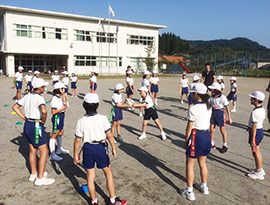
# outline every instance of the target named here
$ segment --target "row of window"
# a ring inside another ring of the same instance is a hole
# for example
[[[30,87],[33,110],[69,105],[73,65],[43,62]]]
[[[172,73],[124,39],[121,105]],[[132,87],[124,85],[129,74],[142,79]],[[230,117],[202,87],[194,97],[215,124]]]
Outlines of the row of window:
[[[117,57],[107,57],[89,56],[74,56],[74,65],[77,66],[106,66],[117,67]],[[118,57],[118,66],[121,67],[122,65],[122,57]]]
[[[76,30],[74,30],[74,31],[74,40],[79,41],[88,41],[93,42],[96,38],[96,42],[116,43],[117,43],[117,34],[115,33],[96,32],[92,31]]]
[[[136,45],[150,45],[154,46],[154,42],[155,38],[153,37],[142,36],[132,35],[127,35],[127,44]]]

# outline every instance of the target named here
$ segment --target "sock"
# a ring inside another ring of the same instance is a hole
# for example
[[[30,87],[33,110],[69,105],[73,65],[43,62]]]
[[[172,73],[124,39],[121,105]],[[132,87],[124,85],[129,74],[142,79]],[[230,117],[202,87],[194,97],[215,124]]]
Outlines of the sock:
[[[110,202],[112,203],[116,203],[115,202],[116,197],[112,198],[110,198]]]
[[[145,131],[144,133],[143,131],[142,135],[146,135]]]
[[[189,192],[193,192],[193,187],[187,187],[187,191]]]
[[[200,183],[204,186],[202,187],[207,187],[207,183],[202,183],[204,182]]]
[[[227,148],[227,142],[225,143],[224,141],[223,146],[226,146]]]
[[[236,109],[236,106],[233,106],[233,109]]]
[[[215,145],[213,140],[212,142],[211,140],[211,145],[214,146]]]
[[[97,203],[98,202],[97,197],[95,200],[91,200],[92,204]]]
[[[257,171],[255,172],[259,173],[263,170],[261,169],[256,169]]]
[[[52,139],[52,137],[49,141],[49,145],[51,153],[51,154],[55,154],[55,149],[56,139]]]
[[[59,151],[62,147],[62,136],[57,136],[57,141],[58,149]]]

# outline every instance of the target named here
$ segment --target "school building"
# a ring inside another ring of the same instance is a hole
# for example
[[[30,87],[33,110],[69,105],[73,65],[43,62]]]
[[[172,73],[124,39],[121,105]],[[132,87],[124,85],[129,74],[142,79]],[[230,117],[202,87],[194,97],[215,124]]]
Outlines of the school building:
[[[0,69],[3,69],[4,73],[13,77],[19,65],[24,67],[25,71],[32,70],[38,70],[41,72],[48,73],[56,69],[60,70],[64,68],[70,72],[74,71],[77,74],[84,74],[88,75],[91,69],[102,74],[124,74],[128,64],[136,71],[141,71],[147,69],[144,60],[147,56],[146,49],[149,46],[153,46],[154,53],[151,56],[157,63],[158,59],[158,51],[159,29],[166,28],[165,26],[123,21],[70,14],[38,10],[0,5]]]

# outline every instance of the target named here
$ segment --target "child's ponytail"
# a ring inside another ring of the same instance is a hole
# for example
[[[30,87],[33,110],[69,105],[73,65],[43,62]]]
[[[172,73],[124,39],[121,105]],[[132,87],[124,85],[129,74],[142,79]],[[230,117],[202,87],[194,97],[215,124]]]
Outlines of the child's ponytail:
[[[209,101],[209,95],[207,94],[198,94],[197,92],[197,94],[202,100],[202,101],[206,103],[208,111],[211,107],[211,105]]]

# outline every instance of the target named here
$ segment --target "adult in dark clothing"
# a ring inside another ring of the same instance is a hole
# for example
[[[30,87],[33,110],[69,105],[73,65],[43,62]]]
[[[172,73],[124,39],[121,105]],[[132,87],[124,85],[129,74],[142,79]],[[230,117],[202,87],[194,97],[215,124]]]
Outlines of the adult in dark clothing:
[[[268,110],[267,116],[270,124],[270,94],[269,97],[267,107],[267,112]],[[267,88],[266,89],[267,92],[270,92],[270,82],[269,80],[269,84]],[[268,132],[270,132],[270,129],[268,129]]]
[[[214,83],[216,79],[214,78],[216,78],[215,73],[212,69],[211,71],[210,64],[208,63],[205,64],[205,69],[202,74],[202,77],[201,82],[205,84],[207,87],[211,85],[212,85],[213,81]]]

